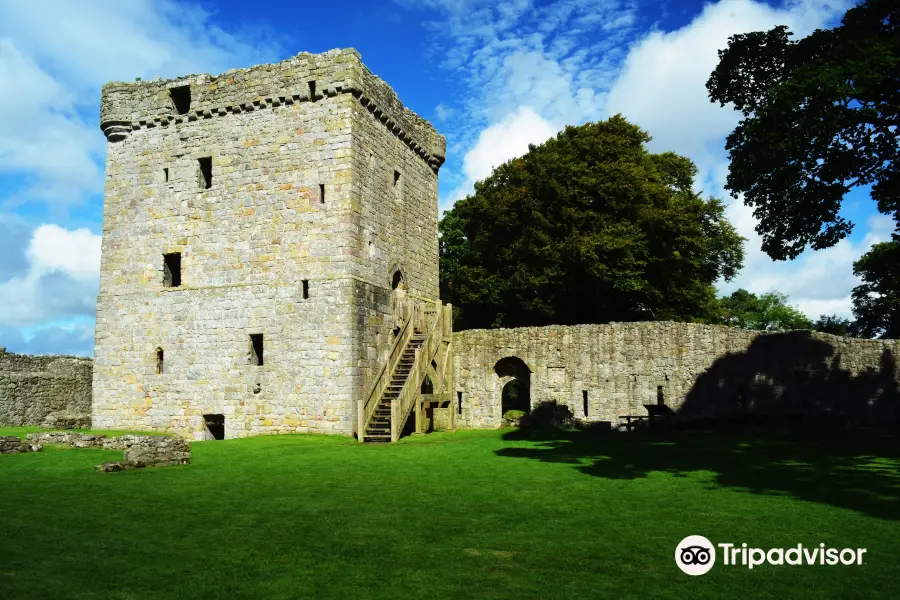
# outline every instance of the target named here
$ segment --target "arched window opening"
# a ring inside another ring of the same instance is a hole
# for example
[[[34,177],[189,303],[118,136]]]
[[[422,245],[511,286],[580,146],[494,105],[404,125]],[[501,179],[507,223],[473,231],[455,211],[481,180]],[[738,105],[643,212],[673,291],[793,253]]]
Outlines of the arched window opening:
[[[158,347],[155,352],[156,356],[156,374],[158,375],[163,374],[164,370],[164,352],[162,348]]]
[[[394,273],[392,277],[392,289],[396,290],[400,285],[404,283],[403,273],[398,269]]]

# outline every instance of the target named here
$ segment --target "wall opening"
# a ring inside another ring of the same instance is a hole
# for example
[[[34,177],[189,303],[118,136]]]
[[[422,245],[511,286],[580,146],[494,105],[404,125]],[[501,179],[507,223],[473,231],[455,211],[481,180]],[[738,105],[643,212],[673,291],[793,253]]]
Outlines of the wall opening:
[[[303,281],[302,279],[302,298],[304,299],[308,299],[309,297],[309,280],[304,279]]]
[[[182,281],[181,266],[181,253],[169,253],[163,255],[163,287],[179,287]]]
[[[402,284],[404,280],[402,272],[398,268],[394,273],[392,277],[392,289],[396,289]]]
[[[163,374],[164,370],[164,352],[162,348],[158,347],[155,352],[156,358],[156,374],[159,375]]]
[[[163,182],[168,184],[169,180],[169,168],[163,168]]]
[[[665,401],[663,387],[664,386],[661,385],[657,386],[657,405],[661,406],[665,406]]]
[[[319,184],[319,200],[320,204],[324,204],[326,200],[325,185],[323,184]]]
[[[257,334],[250,334],[250,343],[249,347],[250,355],[250,364],[254,366],[263,366],[264,363],[263,358],[263,333]]]
[[[205,427],[214,440],[221,440],[225,439],[225,418],[223,414],[204,414],[203,416],[205,423]]]
[[[463,403],[463,392],[458,390],[457,395],[457,410],[459,415],[462,415]]]
[[[531,371],[523,360],[517,357],[513,356],[500,359],[493,368],[497,376],[501,378],[512,377],[502,388],[500,402],[502,415],[510,410],[520,410],[524,412],[529,412],[531,408],[530,387],[530,379]]]
[[[583,413],[585,417],[589,416],[589,407],[588,390],[582,390]]]
[[[393,184],[395,199],[398,202],[402,201],[402,177],[400,172],[395,170],[394,173]]]
[[[311,79],[308,83],[309,101],[315,101],[316,97],[316,81]]]
[[[426,395],[424,394],[430,395],[434,393],[433,383],[427,374],[424,379],[420,390],[421,394]]]
[[[202,157],[198,159],[199,173],[199,183],[200,189],[210,189],[212,185],[212,157]]]
[[[169,89],[170,98],[178,114],[186,114],[189,112],[191,103],[191,92],[190,85],[185,85],[181,86],[173,87]]]

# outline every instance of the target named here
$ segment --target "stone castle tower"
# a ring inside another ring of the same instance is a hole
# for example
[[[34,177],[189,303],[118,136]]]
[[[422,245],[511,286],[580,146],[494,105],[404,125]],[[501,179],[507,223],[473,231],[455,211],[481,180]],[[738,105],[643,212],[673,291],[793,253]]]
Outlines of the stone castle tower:
[[[219,76],[199,75],[165,81],[106,84],[102,91],[101,128],[108,137],[100,293],[98,297],[92,416],[94,428],[169,430],[196,439],[297,431],[350,434],[358,430],[360,400],[397,343],[391,289],[402,279],[410,297],[435,303],[438,296],[437,174],[445,155],[445,140],[432,126],[404,107],[390,87],[365,68],[357,51],[348,48],[316,55],[303,53],[280,63],[227,72]]]

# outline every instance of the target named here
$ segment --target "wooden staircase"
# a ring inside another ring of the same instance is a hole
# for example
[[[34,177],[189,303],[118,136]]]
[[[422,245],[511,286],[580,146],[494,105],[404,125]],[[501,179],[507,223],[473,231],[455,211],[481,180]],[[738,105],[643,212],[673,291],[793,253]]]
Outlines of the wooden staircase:
[[[413,334],[406,346],[392,375],[389,383],[381,397],[375,410],[365,429],[363,442],[390,442],[392,438],[391,427],[392,403],[397,400],[412,370],[415,360],[415,353],[425,342],[426,336],[422,334]],[[402,424],[397,427],[402,428]]]
[[[408,419],[414,414],[416,432],[421,433],[424,429],[426,402],[430,408],[437,402],[449,403],[452,374],[452,305],[442,305],[439,300],[413,299],[406,317],[396,336],[387,357],[358,401],[356,435],[359,442],[397,442],[401,436]],[[420,390],[426,377],[430,378],[433,388],[427,401]],[[451,429],[455,422],[455,411],[450,411]]]

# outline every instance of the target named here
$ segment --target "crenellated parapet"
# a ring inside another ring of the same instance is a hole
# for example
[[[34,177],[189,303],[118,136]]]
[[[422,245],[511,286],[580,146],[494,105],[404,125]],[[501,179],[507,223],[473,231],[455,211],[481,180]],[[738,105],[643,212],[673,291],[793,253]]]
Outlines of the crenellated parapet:
[[[426,121],[404,106],[390,86],[372,73],[362,62],[360,54],[354,49],[338,49],[319,54],[303,53],[281,62],[228,71],[220,75],[191,75],[175,79],[129,83],[113,82],[103,85],[100,126],[110,143],[126,138],[131,131],[144,128],[165,127],[191,121],[216,118],[302,102],[311,102],[343,94],[351,94],[387,128],[437,171],[445,159],[446,147],[445,139]]]

